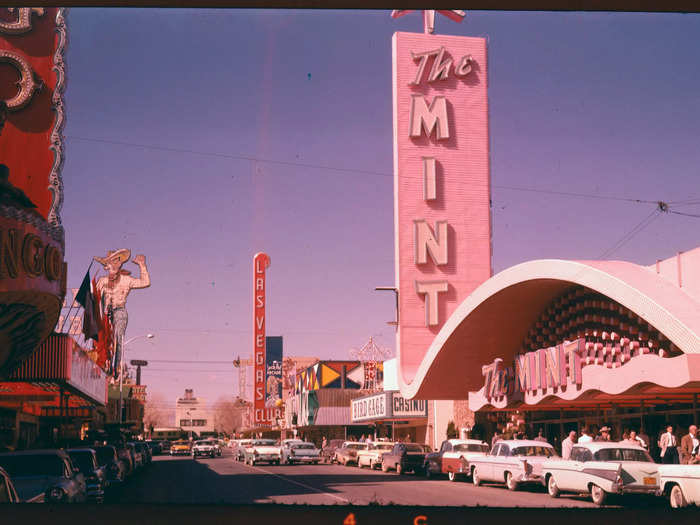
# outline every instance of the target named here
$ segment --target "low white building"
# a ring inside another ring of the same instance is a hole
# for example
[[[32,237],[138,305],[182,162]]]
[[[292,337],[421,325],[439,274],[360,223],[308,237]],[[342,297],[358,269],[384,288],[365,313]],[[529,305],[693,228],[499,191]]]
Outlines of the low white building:
[[[203,432],[214,432],[214,418],[206,406],[206,400],[203,398],[194,397],[193,389],[186,389],[184,396],[176,399],[175,422],[176,426],[179,426],[183,431],[192,432],[192,437],[200,437]]]

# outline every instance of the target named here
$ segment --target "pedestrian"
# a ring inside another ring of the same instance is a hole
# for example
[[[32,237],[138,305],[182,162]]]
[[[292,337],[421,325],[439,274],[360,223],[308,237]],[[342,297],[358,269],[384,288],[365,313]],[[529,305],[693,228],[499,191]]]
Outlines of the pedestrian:
[[[631,443],[635,444],[645,449],[647,448],[647,446],[646,441],[645,443],[643,439],[641,439],[635,430],[630,430],[630,434],[629,438]]]
[[[322,437],[321,447],[321,451],[322,451],[326,448],[327,444],[327,440],[325,436]]]
[[[697,425],[690,425],[688,434],[684,435],[681,440],[680,453],[680,460],[681,464],[691,464],[691,461],[696,462],[695,459],[697,455],[700,442],[697,435]]]
[[[651,445],[650,440],[648,435],[646,435],[643,428],[640,428],[640,430],[637,435],[637,439],[641,441],[643,444],[643,449],[644,447],[647,451],[651,451],[650,446]]]
[[[581,435],[578,440],[577,442],[580,443],[592,442],[593,438],[588,434],[588,430],[585,426],[581,431]]]
[[[679,462],[676,437],[673,433],[673,427],[671,424],[667,424],[665,433],[661,435],[658,445],[661,450],[660,453],[662,463],[667,464],[678,464]]]
[[[494,434],[491,440],[491,448],[493,448],[496,442],[497,442],[502,439],[501,428],[502,427],[497,426]]]
[[[572,430],[569,433],[567,438],[562,441],[562,458],[566,460],[570,458],[571,451],[576,441],[576,432]]]
[[[544,435],[543,430],[541,427],[538,432],[538,436],[533,439],[536,441],[547,442],[547,440],[545,436]]]
[[[598,436],[596,436],[595,441],[599,441],[608,442],[611,440],[610,435],[610,427],[606,426],[601,427],[600,432]]]

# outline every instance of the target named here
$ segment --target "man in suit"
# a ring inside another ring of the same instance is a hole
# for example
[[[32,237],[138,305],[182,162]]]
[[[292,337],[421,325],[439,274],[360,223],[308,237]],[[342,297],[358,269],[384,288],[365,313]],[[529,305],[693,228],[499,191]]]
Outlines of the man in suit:
[[[679,462],[677,446],[677,442],[674,434],[673,433],[673,426],[668,423],[665,433],[661,435],[658,443],[660,450],[661,462],[664,464],[678,464]]]
[[[689,433],[683,436],[681,440],[680,453],[680,460],[682,464],[688,464],[692,461],[695,462],[695,458],[698,452],[698,447],[700,443],[697,434],[697,426],[692,424],[689,428]]]

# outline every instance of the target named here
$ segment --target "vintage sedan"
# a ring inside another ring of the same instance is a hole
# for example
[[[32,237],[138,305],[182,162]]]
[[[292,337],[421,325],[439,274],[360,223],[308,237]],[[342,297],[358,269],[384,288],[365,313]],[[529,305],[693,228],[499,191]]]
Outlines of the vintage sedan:
[[[135,441],[131,442],[134,446],[135,450],[141,453],[143,466],[149,465],[152,461],[152,453],[150,447],[143,441]]]
[[[556,453],[552,445],[546,442],[530,440],[503,440],[497,442],[488,454],[480,457],[473,457],[470,461],[470,466],[473,484],[478,486],[485,481],[505,483],[508,489],[512,491],[517,490],[522,483],[536,483],[541,484],[543,480],[542,471],[542,463],[549,458],[555,457]]]
[[[239,439],[236,444],[233,451],[234,459],[238,461],[244,461],[245,457],[245,449],[249,446],[253,439]]]
[[[109,484],[105,467],[100,466],[98,460],[95,450],[90,448],[74,448],[66,451],[69,455],[74,466],[85,476],[87,496],[88,500],[101,504],[104,500],[105,491]]]
[[[196,457],[201,456],[208,456],[213,458],[217,455],[217,451],[214,442],[211,440],[198,440],[193,443],[192,450],[192,456],[196,458]]]
[[[416,443],[396,443],[392,450],[383,454],[381,466],[383,472],[387,472],[394,469],[399,475],[412,470],[415,474],[422,474],[422,470],[425,463],[425,455],[430,452],[430,448],[425,445]]]
[[[395,442],[382,441],[370,443],[367,449],[357,451],[357,465],[360,469],[365,465],[371,469],[376,469],[381,468],[381,461],[383,454],[389,452],[393,449]]]
[[[6,453],[0,454],[0,465],[11,478],[19,497],[22,501],[33,502],[72,503],[83,502],[87,500],[85,476],[75,469],[66,451],[55,449],[43,449]]]
[[[1,466],[0,468],[0,504],[7,503],[19,503],[20,500],[13,483],[9,476]]]
[[[427,454],[424,467],[425,476],[429,478],[435,475],[443,474],[447,474],[449,481],[455,481],[462,477],[468,477],[471,473],[469,463],[471,458],[485,456],[489,450],[488,444],[480,440],[469,439],[465,440],[461,439],[448,439],[443,442],[438,452]]]
[[[276,440],[272,439],[254,439],[245,449],[244,458],[244,462],[252,466],[259,463],[263,462],[271,464],[280,464],[281,458],[281,452],[280,447]]]
[[[136,447],[135,443],[131,442],[126,442],[125,446],[132,458],[134,466],[134,470],[137,471],[143,468],[146,463],[146,459],[140,448]]]
[[[345,441],[341,439],[331,439],[321,451],[321,456],[323,460],[332,463],[336,462],[336,456],[335,454],[338,449],[342,447]]]
[[[189,455],[191,452],[191,446],[189,441],[184,440],[180,440],[172,443],[169,452],[170,456],[179,455]]]
[[[659,469],[647,451],[636,445],[606,442],[589,442],[575,445],[568,460],[558,458],[546,461],[542,465],[543,480],[551,497],[558,497],[561,492],[590,493],[593,502],[599,505],[603,504],[608,494],[626,494],[630,493],[645,494],[657,494],[660,486]]]
[[[681,508],[691,504],[700,505],[700,464],[662,464],[658,466],[660,478],[660,494],[669,498],[669,503],[672,508]]]
[[[281,449],[281,463],[290,465],[296,463],[309,463],[318,464],[320,461],[320,450],[316,448],[313,443],[294,441],[293,442],[284,444]]]
[[[126,465],[118,457],[116,448],[108,445],[109,446],[97,446],[93,448],[96,452],[98,464],[104,468],[110,485],[114,485],[122,483],[126,476]]]
[[[359,451],[367,450],[369,444],[366,442],[345,441],[342,446],[335,451],[335,462],[347,466],[353,464],[357,464],[357,455]]]

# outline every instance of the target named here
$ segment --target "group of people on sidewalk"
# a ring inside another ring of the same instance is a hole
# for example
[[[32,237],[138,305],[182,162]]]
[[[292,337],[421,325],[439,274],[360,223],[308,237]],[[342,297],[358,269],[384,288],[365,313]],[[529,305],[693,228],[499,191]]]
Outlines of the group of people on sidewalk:
[[[676,436],[673,432],[673,425],[668,424],[665,431],[659,437],[657,441],[660,463],[671,464],[693,464],[700,463],[699,447],[700,443],[697,433],[697,425],[690,425],[688,432],[681,438],[679,447]],[[599,431],[598,435],[593,439],[587,428],[581,429],[581,435],[577,438],[577,433],[572,430],[562,442],[562,458],[568,459],[574,444],[593,441],[612,441],[610,427],[604,426]],[[623,432],[623,438],[620,442],[639,446],[650,452],[650,438],[645,434],[632,429]]]
[[[689,426],[688,432],[678,441],[673,431],[673,425],[667,424],[664,431],[659,436],[656,444],[658,448],[658,458],[661,463],[672,464],[693,464],[700,463],[700,439],[697,433],[697,426],[693,424]],[[611,428],[606,425],[597,430],[584,427],[579,436],[576,431],[571,430],[561,442],[561,455],[563,459],[569,459],[574,444],[595,441],[613,441]],[[505,429],[498,428],[491,440],[491,448],[498,440],[517,439],[528,439],[524,425],[517,427],[509,423]],[[620,442],[627,444],[633,444],[651,452],[651,440],[642,430],[638,432],[634,429],[625,429]],[[548,441],[541,428],[534,440],[539,441]],[[553,445],[559,441],[555,438]]]

